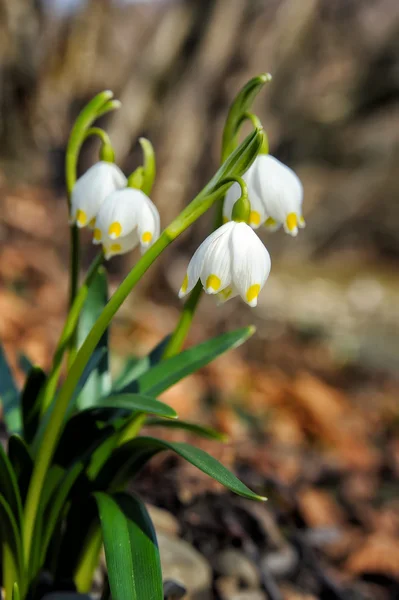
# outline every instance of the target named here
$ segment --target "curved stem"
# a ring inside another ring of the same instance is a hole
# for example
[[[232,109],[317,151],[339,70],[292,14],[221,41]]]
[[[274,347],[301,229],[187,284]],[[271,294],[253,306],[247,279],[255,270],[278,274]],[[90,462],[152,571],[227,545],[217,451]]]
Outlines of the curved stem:
[[[120,285],[104,308],[79,350],[58,395],[52,412],[44,433],[43,440],[38,452],[28,490],[25,506],[24,546],[26,559],[29,564],[33,533],[44,481],[58,440],[61,434],[65,415],[68,405],[86,365],[113,317],[133,288],[164,249],[197,219],[210,208],[215,201],[226,191],[226,184],[220,185],[221,180],[234,174],[240,175],[247,170],[259,151],[262,141],[262,131],[256,131],[245,139],[244,141],[222,166],[211,180],[183,212],[167,227],[153,246],[148,249]]]

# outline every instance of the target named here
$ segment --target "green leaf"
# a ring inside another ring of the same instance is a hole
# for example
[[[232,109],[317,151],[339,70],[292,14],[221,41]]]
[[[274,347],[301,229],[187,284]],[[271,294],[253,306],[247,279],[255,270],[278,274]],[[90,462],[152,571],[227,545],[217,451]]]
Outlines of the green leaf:
[[[102,468],[97,478],[96,483],[99,489],[106,489],[110,486],[120,486],[133,476],[145,465],[148,460],[158,453],[165,450],[171,450],[238,495],[255,500],[265,500],[265,498],[254,493],[233,474],[217,460],[202,450],[188,444],[179,442],[170,442],[150,437],[138,437],[117,448]]]
[[[57,523],[61,516],[70,492],[77,479],[84,469],[84,464],[81,462],[77,462],[66,472],[62,480],[55,490],[54,494],[52,495],[43,515],[43,532],[41,544],[41,562],[44,562],[46,553],[54,531],[56,527]]]
[[[21,498],[22,504],[25,502],[29,484],[33,469],[33,461],[28,448],[23,438],[16,434],[13,434],[10,438],[8,444],[8,455],[16,476],[17,478],[17,484]]]
[[[21,576],[23,569],[23,561],[22,544],[20,532],[10,504],[6,500],[4,496],[0,493],[0,538],[3,545],[3,553],[4,551],[4,546],[6,546],[10,555],[11,555],[19,576]]]
[[[180,380],[204,366],[229,349],[239,346],[252,335],[254,331],[254,327],[246,327],[241,329],[221,335],[194,347],[184,351],[179,354],[161,362],[141,375],[135,380],[131,382],[118,391],[118,393],[140,392],[153,396],[157,396]]]
[[[116,394],[102,399],[98,404],[98,408],[113,409],[123,409],[130,412],[139,412],[149,414],[153,414],[170,419],[176,419],[178,416],[175,410],[168,405],[155,399],[150,396],[142,394],[118,393],[114,393]]]
[[[162,358],[171,336],[168,335],[156,346],[153,349],[148,355],[142,358],[129,358],[126,362],[122,371],[117,378],[113,386],[113,389],[118,390],[141,375],[160,362]]]
[[[4,418],[8,431],[12,433],[20,433],[22,429],[22,419],[20,403],[20,396],[19,391],[15,383],[13,376],[2,347],[0,345],[0,399],[3,406],[3,410]]]
[[[96,348],[104,349],[101,358],[96,367],[92,370],[82,391],[77,399],[77,405],[79,409],[84,409],[96,405],[98,399],[109,393],[111,384],[111,376],[109,370],[108,339],[108,330],[106,330]],[[83,343],[95,322],[96,322],[108,300],[108,288],[106,272],[104,268],[100,267],[97,272],[90,285],[87,297],[80,316],[78,330],[78,336],[79,346]]]
[[[188,431],[203,438],[220,441],[227,441],[228,437],[227,435],[219,432],[210,427],[198,425],[194,423],[182,420],[167,421],[162,419],[151,418],[146,421],[145,425],[152,427],[161,427],[171,429],[179,429]]]
[[[1,443],[0,445],[0,476],[1,492],[5,500],[10,507],[18,525],[22,524],[22,504],[17,481],[17,477],[15,472],[9,459],[5,453]]]
[[[125,493],[118,493],[111,496],[104,493],[96,493],[95,497],[97,502],[102,529],[106,560],[110,587],[113,600],[163,600],[163,587],[159,551],[155,531],[147,511],[142,501]]]
[[[28,374],[22,394],[21,398],[23,426],[23,435],[26,442],[31,443],[36,433],[40,419],[40,411],[39,394],[46,380],[46,375],[42,369],[37,366],[33,366]]]
[[[67,428],[70,421],[70,417],[73,412],[77,398],[84,387],[90,375],[100,362],[102,357],[106,351],[104,348],[97,348],[89,359],[76,387],[68,406],[65,417],[66,419],[66,426]],[[55,404],[54,401],[49,407],[41,421],[37,432],[31,446],[34,457],[36,455],[41,444],[43,436],[50,418],[52,412]]]
[[[20,594],[19,587],[17,582],[15,582],[13,587],[12,596],[12,600],[20,600]]]

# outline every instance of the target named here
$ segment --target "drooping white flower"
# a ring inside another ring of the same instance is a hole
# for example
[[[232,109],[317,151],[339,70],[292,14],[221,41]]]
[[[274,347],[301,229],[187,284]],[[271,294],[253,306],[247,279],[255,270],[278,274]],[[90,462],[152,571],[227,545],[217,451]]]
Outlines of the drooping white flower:
[[[220,227],[204,240],[193,256],[189,264],[186,276],[179,292],[179,297],[183,297],[190,293],[200,278],[206,294],[217,294],[219,301],[224,302],[239,294],[243,300],[252,307],[256,306],[257,298],[269,275],[271,266],[270,256],[266,248],[252,229],[245,223],[231,221]]]
[[[103,245],[106,259],[117,254],[124,254],[140,244],[142,252],[155,242],[160,232],[160,220],[158,211],[150,199],[140,190],[128,187],[110,194],[105,199],[97,215],[96,224],[94,231],[93,243]]]
[[[97,214],[104,200],[110,193],[123,188],[127,186],[127,179],[117,165],[104,161],[100,161],[88,169],[85,174],[80,177],[73,188],[71,196],[71,212],[70,223],[76,223],[79,228],[87,226],[94,228]]]
[[[273,156],[261,154],[257,156],[252,165],[243,176],[248,188],[249,199],[251,204],[251,210],[249,223],[253,229],[257,229],[263,223],[269,230],[275,230],[283,225],[286,233],[296,237],[299,228],[303,228],[305,224],[302,214],[303,188],[300,180],[293,170],[286,166]],[[240,186],[235,182],[229,189],[226,195],[223,212],[225,220],[231,219],[233,206],[241,194]]]

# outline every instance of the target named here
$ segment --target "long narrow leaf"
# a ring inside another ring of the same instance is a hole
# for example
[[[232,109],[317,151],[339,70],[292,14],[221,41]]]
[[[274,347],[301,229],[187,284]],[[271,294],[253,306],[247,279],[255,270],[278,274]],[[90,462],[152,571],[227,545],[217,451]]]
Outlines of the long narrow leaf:
[[[173,421],[154,418],[149,418],[144,425],[152,427],[160,427],[172,429],[184,430],[204,438],[219,441],[225,441],[228,439],[226,435],[217,431],[210,427],[198,425],[194,423],[178,419]]]
[[[7,545],[10,553],[12,554],[14,565],[15,563],[19,576],[21,576],[23,569],[23,559],[21,535],[17,523],[10,506],[2,494],[0,494],[0,538],[3,544]]]
[[[138,437],[117,448],[101,470],[96,481],[98,489],[105,489],[109,486],[119,486],[123,484],[140,470],[153,455],[165,450],[171,450],[238,495],[255,500],[265,500],[265,498],[254,493],[233,474],[217,460],[202,450],[188,444],[180,442],[172,442],[150,437]]]
[[[21,397],[23,425],[23,437],[27,443],[31,443],[36,433],[39,424],[40,416],[40,412],[39,393],[46,381],[46,375],[40,367],[33,366],[31,370],[29,371]]]
[[[131,382],[118,391],[118,393],[134,393],[136,392],[145,393],[152,396],[157,396],[183,378],[206,365],[220,355],[232,348],[239,346],[252,335],[254,331],[254,327],[247,327],[221,335],[161,362],[141,375],[135,380]]]
[[[111,593],[113,600],[163,600],[163,590],[159,551],[155,532],[146,508],[141,500],[123,493],[119,493],[112,496],[98,492],[95,496],[98,506],[103,535],[104,545]]]
[[[10,438],[8,444],[8,455],[17,479],[17,485],[21,499],[22,504],[24,503],[33,469],[33,461],[28,448],[23,438],[16,434],[13,434]]]
[[[117,378],[113,386],[114,391],[122,388],[130,382],[134,381],[138,377],[160,362],[170,339],[170,335],[168,335],[156,346],[151,351],[146,357],[129,359],[128,358],[122,371]]]
[[[0,446],[0,476],[1,492],[4,498],[10,507],[18,525],[22,525],[22,504],[20,494],[18,487],[17,478],[16,474],[9,459],[5,453],[1,443]]]
[[[22,428],[22,417],[20,403],[20,394],[13,377],[3,349],[0,345],[0,398],[3,408],[4,418],[8,431],[12,433],[20,433]]]
[[[104,350],[97,365],[92,371],[84,387],[78,397],[76,402],[79,409],[83,409],[91,406],[95,406],[98,399],[109,393],[111,384],[111,376],[109,370],[108,341],[108,330],[105,331],[97,347]],[[89,332],[101,313],[108,299],[108,288],[106,272],[104,268],[100,267],[97,272],[90,285],[85,303],[80,316],[78,330],[78,334],[79,346],[83,343]]]

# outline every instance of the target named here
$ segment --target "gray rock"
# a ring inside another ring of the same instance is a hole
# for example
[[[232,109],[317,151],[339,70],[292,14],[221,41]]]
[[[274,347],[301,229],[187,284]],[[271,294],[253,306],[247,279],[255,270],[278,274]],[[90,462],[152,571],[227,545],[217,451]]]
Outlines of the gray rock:
[[[160,531],[174,535],[179,535],[180,526],[178,521],[171,513],[166,510],[150,504],[145,504],[149,514],[155,528],[156,532]]]
[[[253,562],[241,551],[234,549],[228,549],[221,552],[216,558],[214,562],[214,568],[220,575],[233,577],[239,581],[240,583],[249,588],[258,588],[260,581],[259,573]]]
[[[212,583],[212,571],[210,566],[204,557],[188,543],[169,534],[158,530],[157,535],[160,550],[162,571],[164,580],[174,580],[182,584],[187,590],[187,595],[184,600],[212,600],[212,595],[211,587]]]

